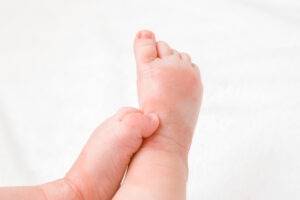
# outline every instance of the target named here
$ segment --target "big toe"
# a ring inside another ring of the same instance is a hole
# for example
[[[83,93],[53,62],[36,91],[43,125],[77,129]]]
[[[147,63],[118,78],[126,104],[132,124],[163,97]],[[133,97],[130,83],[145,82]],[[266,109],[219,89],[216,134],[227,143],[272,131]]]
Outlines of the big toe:
[[[142,30],[137,33],[136,36],[134,44],[135,55],[138,66],[139,65],[150,62],[157,58],[158,54],[157,56],[156,41],[155,36],[153,32],[146,30]]]

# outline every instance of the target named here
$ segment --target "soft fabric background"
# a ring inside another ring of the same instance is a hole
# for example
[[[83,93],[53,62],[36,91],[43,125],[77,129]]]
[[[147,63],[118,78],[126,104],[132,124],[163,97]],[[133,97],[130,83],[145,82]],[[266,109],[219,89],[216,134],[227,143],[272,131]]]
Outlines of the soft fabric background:
[[[202,111],[190,155],[190,176],[188,186],[188,195],[190,200],[263,200],[300,199],[300,19],[300,0],[257,0],[163,1],[159,0],[147,1],[136,1],[38,0],[0,0],[0,185],[21,185],[36,184],[62,177],[74,161],[91,132],[101,121],[113,113],[121,106],[137,106],[135,66],[132,49],[132,42],[135,32],[142,28],[148,28],[157,33],[158,38],[169,42],[174,47],[191,54],[194,62],[201,66],[205,91]]]

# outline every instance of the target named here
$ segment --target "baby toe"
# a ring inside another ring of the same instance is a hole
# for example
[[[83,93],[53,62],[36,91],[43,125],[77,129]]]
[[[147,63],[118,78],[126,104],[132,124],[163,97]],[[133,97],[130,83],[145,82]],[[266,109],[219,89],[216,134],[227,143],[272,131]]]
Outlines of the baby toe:
[[[180,53],[181,59],[185,61],[191,62],[191,58],[189,54],[182,52],[184,53]]]
[[[172,57],[177,59],[181,59],[181,55],[177,50],[173,49],[172,52]]]
[[[163,58],[171,55],[172,54],[172,50],[169,45],[165,42],[164,41],[160,41],[155,45],[157,45],[157,49],[159,58]]]

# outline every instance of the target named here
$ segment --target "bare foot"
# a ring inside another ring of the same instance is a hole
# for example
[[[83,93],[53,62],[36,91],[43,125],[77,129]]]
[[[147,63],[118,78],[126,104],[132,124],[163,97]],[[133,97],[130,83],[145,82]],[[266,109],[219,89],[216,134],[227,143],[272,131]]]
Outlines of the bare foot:
[[[189,55],[185,53],[180,53],[175,50],[170,48],[168,44],[162,41],[158,42],[155,41],[154,34],[148,31],[141,31],[137,36],[135,43],[135,52],[138,70],[138,90],[140,106],[146,113],[154,111],[159,114],[161,121],[160,133],[150,139],[161,145],[159,148],[167,148],[169,145],[164,141],[167,140],[172,143],[172,148],[177,145],[182,150],[186,152],[189,148],[191,142],[193,130],[196,123],[202,96],[202,86],[198,67],[192,63]]]
[[[140,106],[145,113],[153,112],[158,113],[160,120],[160,126],[156,133],[147,140],[135,157],[131,164],[127,175],[123,185],[115,197],[117,199],[126,199],[122,197],[131,195],[131,199],[138,199],[142,198],[149,199],[185,199],[185,187],[187,176],[187,154],[189,149],[201,102],[202,94],[202,86],[199,71],[196,65],[193,64],[189,55],[185,53],[180,53],[173,49],[165,42],[156,42],[154,34],[149,31],[140,31],[136,37],[134,46],[137,64],[138,82],[138,91]]]
[[[47,184],[42,186],[48,199],[60,199],[56,198],[61,190],[66,190],[71,188],[73,197],[69,197],[68,199],[82,199],[105,200],[111,199],[119,187],[124,174],[133,155],[139,148],[143,142],[143,138],[149,137],[157,128],[159,124],[158,117],[154,114],[145,115],[139,110],[132,108],[124,108],[100,125],[95,131],[87,143],[78,159],[72,168],[67,174],[65,178],[55,183]],[[56,185],[60,185],[60,190],[59,191]]]

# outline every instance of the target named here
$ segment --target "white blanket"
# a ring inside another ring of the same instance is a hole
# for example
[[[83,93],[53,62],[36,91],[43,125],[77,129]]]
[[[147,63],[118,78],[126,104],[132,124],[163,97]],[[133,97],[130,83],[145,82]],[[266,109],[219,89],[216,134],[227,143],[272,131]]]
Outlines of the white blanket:
[[[154,0],[150,1],[82,0],[67,1],[55,0],[48,1],[44,0],[0,0],[0,185],[22,185],[35,184],[59,178],[69,169],[93,129],[104,119],[115,112],[121,106],[137,106],[135,66],[132,49],[132,42],[135,32],[143,27],[153,30],[159,39],[168,41],[174,48],[191,53],[194,62],[200,66],[205,87],[203,105],[190,156],[190,175],[188,185],[188,195],[190,200],[265,200],[300,199],[300,19],[300,0],[252,0],[168,1]]]

